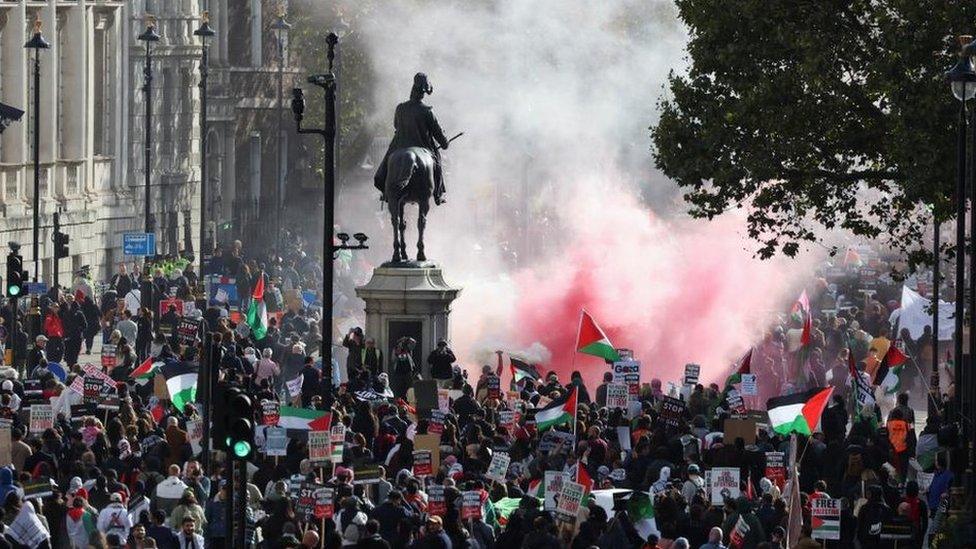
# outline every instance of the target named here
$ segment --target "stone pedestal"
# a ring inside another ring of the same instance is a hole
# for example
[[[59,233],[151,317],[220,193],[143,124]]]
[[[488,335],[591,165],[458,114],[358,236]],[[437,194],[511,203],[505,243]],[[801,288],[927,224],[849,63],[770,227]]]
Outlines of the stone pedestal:
[[[445,281],[440,267],[431,266],[382,266],[374,270],[372,278],[367,284],[356,289],[357,295],[365,301],[366,324],[365,329],[366,336],[375,338],[377,347],[384,351],[385,369],[389,373],[394,344],[403,336],[413,337],[418,343],[414,351],[414,361],[421,367],[425,379],[430,373],[426,358],[440,339],[449,339],[449,317],[452,302],[461,293],[461,288],[452,286]]]

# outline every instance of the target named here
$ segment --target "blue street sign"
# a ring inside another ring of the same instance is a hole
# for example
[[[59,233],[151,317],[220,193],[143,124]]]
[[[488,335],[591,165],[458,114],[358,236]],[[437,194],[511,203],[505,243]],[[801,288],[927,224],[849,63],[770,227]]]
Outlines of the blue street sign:
[[[140,256],[152,256],[156,255],[156,238],[154,233],[123,233],[123,252],[125,255]]]
[[[29,282],[27,285],[28,295],[42,295],[48,293],[48,287],[46,283],[42,282],[37,282],[33,283]]]

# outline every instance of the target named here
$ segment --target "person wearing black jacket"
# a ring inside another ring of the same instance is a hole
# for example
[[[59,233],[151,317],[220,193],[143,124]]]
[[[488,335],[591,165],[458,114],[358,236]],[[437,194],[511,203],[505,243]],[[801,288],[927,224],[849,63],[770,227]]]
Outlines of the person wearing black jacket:
[[[87,322],[85,316],[77,302],[72,301],[61,309],[62,322],[64,327],[65,351],[65,361],[69,367],[77,363],[83,341],[84,341],[87,330]]]
[[[452,365],[456,361],[456,357],[453,352],[448,346],[446,341],[442,339],[437,343],[437,347],[430,354],[427,359],[428,364],[430,367],[430,374],[432,378],[443,381],[451,379],[453,374]]]
[[[86,354],[91,353],[95,336],[100,332],[100,322],[101,314],[98,307],[90,297],[82,293],[83,299],[79,304],[85,319],[86,327],[84,331],[84,341]]]

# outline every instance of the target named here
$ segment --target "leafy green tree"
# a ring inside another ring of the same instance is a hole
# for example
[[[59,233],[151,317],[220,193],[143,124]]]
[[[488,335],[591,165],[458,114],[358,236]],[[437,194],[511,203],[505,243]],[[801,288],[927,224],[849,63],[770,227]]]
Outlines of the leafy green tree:
[[[655,165],[680,186],[692,215],[708,219],[740,206],[748,210],[748,234],[760,243],[758,254],[765,259],[779,252],[793,257],[804,242],[818,241],[818,228],[841,228],[863,237],[888,237],[894,246],[924,260],[918,248],[933,205],[941,221],[953,216],[958,103],[951,95],[943,73],[955,62],[958,49],[953,35],[976,31],[976,4],[933,0],[793,0],[785,3],[756,0],[676,0],[680,17],[689,30],[689,71],[669,76],[670,96],[661,102],[661,119],[651,130]]]

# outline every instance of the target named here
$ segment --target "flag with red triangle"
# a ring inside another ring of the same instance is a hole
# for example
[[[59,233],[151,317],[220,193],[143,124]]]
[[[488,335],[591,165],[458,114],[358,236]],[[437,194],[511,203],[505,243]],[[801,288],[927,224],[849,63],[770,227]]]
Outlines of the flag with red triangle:
[[[751,363],[753,350],[751,347],[741,359],[740,358],[739,364],[735,372],[727,378],[726,387],[736,384],[741,382],[742,375],[751,373]]]
[[[600,357],[611,362],[620,361],[620,356],[606,335],[589,314],[585,310],[582,311],[577,342],[577,352]]]
[[[898,347],[893,341],[889,346],[888,351],[882,359],[880,364],[875,374],[873,381],[873,385],[881,385],[889,375],[892,370],[906,363],[908,358]]]
[[[576,482],[584,487],[584,493],[592,491],[594,483],[587,470],[584,463],[580,462],[577,462],[577,469]]]

